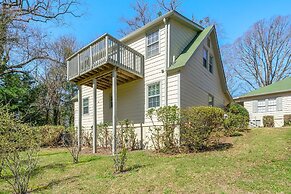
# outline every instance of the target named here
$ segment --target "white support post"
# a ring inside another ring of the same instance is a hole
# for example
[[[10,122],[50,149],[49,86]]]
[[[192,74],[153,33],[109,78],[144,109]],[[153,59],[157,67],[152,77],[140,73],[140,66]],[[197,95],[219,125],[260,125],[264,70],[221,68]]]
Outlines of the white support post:
[[[78,129],[77,133],[78,143],[78,149],[81,150],[81,146],[82,140],[81,142],[82,126],[82,113],[83,115],[82,110],[82,86],[80,85],[78,85]]]
[[[108,37],[106,34],[105,39],[105,57],[107,58],[105,58],[107,63],[108,59]]]
[[[113,104],[112,109],[112,154],[115,155],[116,153],[116,146],[117,142],[116,133],[117,115],[116,112],[117,114],[117,77],[116,68],[114,68],[112,72],[112,100]]]
[[[69,61],[67,61],[67,80],[68,82],[70,77],[69,72],[70,72],[69,69]]]
[[[93,147],[93,153],[96,153],[97,149],[97,132],[96,134],[97,128],[97,83],[96,79],[93,79],[93,145],[92,143]]]
[[[92,70],[93,68],[93,58],[92,47],[91,45],[89,49],[91,50],[89,50],[90,54],[90,65]]]

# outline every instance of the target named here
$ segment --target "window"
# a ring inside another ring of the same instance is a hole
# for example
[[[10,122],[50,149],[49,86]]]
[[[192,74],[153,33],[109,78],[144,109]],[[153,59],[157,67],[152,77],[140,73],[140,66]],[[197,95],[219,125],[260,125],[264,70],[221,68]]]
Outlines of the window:
[[[209,70],[212,74],[213,72],[213,56],[210,56],[209,59]]]
[[[268,102],[268,110],[269,112],[273,112],[276,111],[276,107],[277,103],[276,105],[276,99],[275,98],[273,99],[269,99]]]
[[[258,103],[258,112],[261,113],[265,112],[266,108],[266,105],[265,100],[259,100]]]
[[[209,106],[213,107],[214,105],[214,98],[210,93],[208,96],[208,106]]]
[[[206,69],[207,68],[208,56],[208,50],[204,48],[203,51],[203,65]]]
[[[211,45],[211,41],[209,37],[207,39],[207,45],[210,49]]]
[[[83,114],[88,114],[89,112],[89,98],[84,98],[83,101]]]
[[[159,54],[159,30],[156,31],[151,33],[147,35],[147,51],[146,55],[148,59],[149,58],[158,54]]]
[[[160,105],[160,83],[153,83],[155,84],[148,85],[148,108],[159,107]]]

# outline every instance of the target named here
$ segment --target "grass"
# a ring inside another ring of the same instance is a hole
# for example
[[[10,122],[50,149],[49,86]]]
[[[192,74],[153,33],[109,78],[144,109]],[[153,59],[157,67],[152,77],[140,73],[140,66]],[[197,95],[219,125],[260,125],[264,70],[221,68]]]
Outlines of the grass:
[[[113,161],[111,156],[102,156],[86,154],[81,156],[79,164],[72,164],[72,159],[65,149],[45,149],[40,152],[40,166],[31,180],[30,189],[33,193],[244,193],[248,192],[261,193],[291,193],[290,187],[291,177],[290,171],[291,163],[288,144],[290,144],[291,130],[286,128],[274,129],[261,128],[253,130],[240,136],[231,137],[233,147],[226,150],[216,151],[185,155],[182,154],[173,156],[161,155],[146,151],[137,151],[129,153],[128,158],[128,172],[121,174],[113,175]],[[0,180],[0,190],[3,194],[12,192],[9,186],[2,180]]]

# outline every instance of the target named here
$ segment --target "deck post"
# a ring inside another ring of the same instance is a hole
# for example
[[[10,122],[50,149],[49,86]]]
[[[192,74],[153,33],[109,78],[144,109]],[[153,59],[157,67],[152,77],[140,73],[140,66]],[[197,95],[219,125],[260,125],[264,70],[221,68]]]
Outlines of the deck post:
[[[78,85],[78,129],[77,134],[78,148],[80,152],[81,148],[81,137],[82,131],[81,133],[82,127],[82,86],[80,85]]]
[[[93,79],[93,145],[92,143],[93,147],[93,153],[96,153],[97,149],[97,132],[96,134],[97,128],[97,81],[96,79],[97,78]]]
[[[112,104],[113,102],[112,109],[112,154],[115,155],[116,153],[116,146],[117,142],[116,133],[117,115],[117,82],[116,67],[115,67],[112,72]]]

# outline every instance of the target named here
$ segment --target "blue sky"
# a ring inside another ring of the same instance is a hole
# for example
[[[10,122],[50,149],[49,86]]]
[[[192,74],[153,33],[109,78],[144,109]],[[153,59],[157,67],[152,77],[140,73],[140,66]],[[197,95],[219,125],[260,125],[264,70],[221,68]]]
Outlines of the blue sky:
[[[276,15],[287,15],[291,14],[291,0],[181,0],[182,4],[179,9],[179,12],[189,18],[193,15],[199,19],[208,16],[212,18],[222,25],[226,37],[220,41],[222,44],[231,43],[240,36],[255,22],[264,18],[269,18]],[[134,0],[102,0],[80,0],[82,4],[78,7],[83,16],[78,18],[70,16],[65,17],[66,25],[59,26],[53,25],[46,29],[55,37],[68,34],[76,37],[81,47],[82,46],[92,41],[99,36],[107,32],[118,37],[118,29],[125,26],[121,21],[121,17],[131,17],[134,13],[131,8],[131,6],[134,2]],[[157,12],[156,8],[152,6],[152,12]],[[155,3],[155,0],[151,0],[149,1]]]

